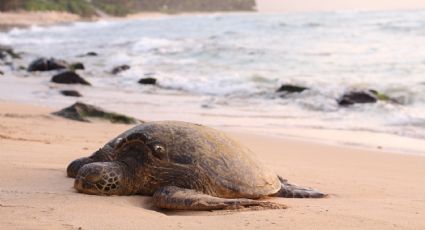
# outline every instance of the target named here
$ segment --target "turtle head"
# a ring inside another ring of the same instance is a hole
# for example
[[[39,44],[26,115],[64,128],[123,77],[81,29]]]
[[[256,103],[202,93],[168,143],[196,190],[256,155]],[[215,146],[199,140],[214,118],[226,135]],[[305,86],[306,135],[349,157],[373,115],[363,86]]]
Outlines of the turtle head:
[[[119,162],[96,162],[94,163],[90,163],[83,166],[78,170],[75,181],[74,186],[77,191],[83,193],[97,195],[128,195],[134,193],[132,187],[132,177],[125,165]]]
[[[134,132],[122,138],[118,138],[113,142],[114,150],[109,154],[114,156],[108,162],[91,161],[93,157],[78,159],[70,164],[68,174],[76,172],[74,187],[78,191],[83,193],[101,195],[128,195],[138,193],[151,193],[154,186],[153,184],[157,185],[156,174],[153,169],[160,168],[167,164],[168,158],[166,145],[156,139],[151,138],[144,133],[138,132]]]

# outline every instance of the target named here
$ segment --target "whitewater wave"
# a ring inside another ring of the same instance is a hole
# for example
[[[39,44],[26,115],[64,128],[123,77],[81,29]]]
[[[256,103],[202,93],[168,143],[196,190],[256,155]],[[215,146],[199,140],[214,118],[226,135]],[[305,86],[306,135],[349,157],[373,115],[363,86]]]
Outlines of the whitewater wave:
[[[87,69],[79,72],[96,87],[112,93],[127,92],[142,97],[147,94],[169,94],[186,95],[203,98],[198,107],[219,113],[237,107],[236,114],[249,119],[266,117],[263,125],[275,122],[268,120],[274,117],[284,120],[292,125],[305,125],[311,127],[331,127],[335,129],[360,129],[414,136],[420,136],[421,132],[425,133],[425,88],[423,77],[425,70],[425,50],[423,43],[425,32],[425,11],[395,11],[391,12],[344,12],[281,14],[216,14],[205,17],[201,15],[164,18],[160,20],[102,21],[92,23],[80,22],[69,25],[15,29],[6,33],[0,33],[0,43],[12,45],[17,51],[31,54],[30,58],[25,57],[20,63],[25,64],[37,57],[54,57],[74,61],[83,61]],[[374,89],[398,102],[392,103],[383,101],[373,104],[343,108],[337,103],[343,94],[355,90],[365,90]],[[310,88],[302,93],[280,94],[275,92],[283,83]],[[143,86],[137,83],[139,79],[148,76],[158,79],[158,86]],[[114,76],[109,72],[118,65],[130,65],[131,69]],[[78,57],[90,51],[98,53],[98,57]],[[118,101],[105,94],[101,101]],[[47,80],[42,84],[47,84],[48,76],[40,75]]]

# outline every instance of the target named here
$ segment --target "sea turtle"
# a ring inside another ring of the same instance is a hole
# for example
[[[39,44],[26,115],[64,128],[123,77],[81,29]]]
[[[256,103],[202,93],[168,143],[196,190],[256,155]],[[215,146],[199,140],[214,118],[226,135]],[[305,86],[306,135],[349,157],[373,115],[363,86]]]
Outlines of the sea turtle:
[[[251,151],[228,137],[223,132],[204,126],[190,123],[173,121],[163,121],[161,122],[150,122],[139,125],[125,132],[109,142],[90,156],[75,160],[67,167],[67,176],[75,178],[74,188],[79,192],[98,195],[130,195],[137,194],[149,196],[153,196],[154,203],[157,207],[167,209],[194,210],[211,210],[253,207],[269,209],[284,208],[281,204],[258,200],[269,196],[293,198],[320,198],[326,195],[316,190],[302,188],[291,184],[266,168],[256,159]]]

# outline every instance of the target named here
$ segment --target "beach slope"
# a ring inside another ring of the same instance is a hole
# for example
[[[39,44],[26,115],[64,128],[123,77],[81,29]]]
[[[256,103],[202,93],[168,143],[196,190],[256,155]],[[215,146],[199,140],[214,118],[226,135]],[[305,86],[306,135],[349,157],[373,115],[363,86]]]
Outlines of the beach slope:
[[[422,177],[425,173],[425,158],[420,156],[385,153],[290,140],[239,132],[229,133],[232,137],[251,148],[272,169],[293,183],[310,186],[331,194],[327,199],[287,199],[275,198],[271,200],[289,205],[287,210],[255,211],[236,212],[232,211],[200,212],[165,212],[154,209],[149,197],[136,196],[122,197],[107,197],[79,194],[73,188],[73,179],[67,178],[65,171],[67,164],[73,159],[87,155],[101,147],[104,143],[130,127],[125,125],[114,125],[103,123],[86,123],[71,121],[49,115],[53,109],[0,101],[0,185],[0,229],[172,229],[323,229],[425,229],[425,184]]]

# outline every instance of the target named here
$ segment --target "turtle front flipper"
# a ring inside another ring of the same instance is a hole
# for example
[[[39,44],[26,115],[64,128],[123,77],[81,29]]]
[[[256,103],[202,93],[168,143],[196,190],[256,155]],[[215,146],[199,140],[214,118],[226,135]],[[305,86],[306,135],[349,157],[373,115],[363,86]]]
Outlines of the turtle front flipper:
[[[327,196],[328,195],[318,191],[310,188],[306,188],[300,187],[299,186],[288,183],[288,181],[279,176],[279,180],[281,181],[281,189],[275,194],[274,195],[275,197],[294,198],[322,198]]]
[[[73,161],[68,165],[67,170],[67,176],[71,178],[75,178],[77,174],[79,169],[85,165],[94,162],[94,160],[89,157],[84,157],[77,159]]]
[[[193,190],[189,189],[185,189],[173,186],[166,186],[168,187],[163,187],[154,193],[153,197],[154,203],[158,208],[176,210],[192,210],[207,211],[211,210],[234,209],[252,208],[253,209],[283,209],[287,207],[284,205],[270,202],[247,199],[227,199],[223,198],[215,197]]]

